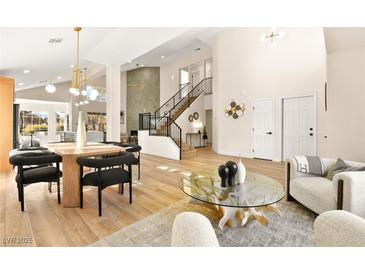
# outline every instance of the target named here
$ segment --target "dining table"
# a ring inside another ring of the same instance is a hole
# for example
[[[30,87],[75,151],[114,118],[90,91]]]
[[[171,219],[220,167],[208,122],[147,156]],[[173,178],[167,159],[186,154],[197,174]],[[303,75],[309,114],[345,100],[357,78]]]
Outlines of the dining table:
[[[88,142],[86,146],[81,147],[77,147],[75,143],[59,142],[61,143],[50,143],[43,146],[62,157],[62,174],[63,190],[61,202],[62,206],[66,208],[79,207],[80,205],[80,167],[77,162],[77,158],[83,156],[100,156],[117,154],[122,151],[125,151],[125,148],[116,145],[93,142]]]

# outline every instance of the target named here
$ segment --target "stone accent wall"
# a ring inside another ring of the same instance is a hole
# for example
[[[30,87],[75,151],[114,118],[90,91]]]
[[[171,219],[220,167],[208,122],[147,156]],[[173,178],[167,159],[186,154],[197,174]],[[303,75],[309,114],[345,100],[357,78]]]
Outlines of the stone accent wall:
[[[160,67],[146,67],[133,70],[127,72],[127,133],[130,133],[131,130],[138,130],[139,124],[138,126],[139,119],[138,117],[139,113],[153,112],[159,107],[160,103]]]

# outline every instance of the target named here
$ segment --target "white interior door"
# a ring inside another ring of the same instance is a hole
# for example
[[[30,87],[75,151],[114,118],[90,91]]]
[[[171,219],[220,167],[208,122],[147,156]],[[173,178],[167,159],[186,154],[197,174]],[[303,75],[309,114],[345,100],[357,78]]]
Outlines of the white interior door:
[[[315,104],[313,96],[304,96],[306,97],[287,98],[283,100],[283,160],[285,160],[292,156],[299,155],[303,155],[314,156],[316,153],[315,143],[316,137],[316,132],[315,123],[316,119],[315,114]]]
[[[195,87],[204,77],[204,63],[203,61],[194,64],[190,66],[190,72],[191,88]]]
[[[273,104],[272,100],[258,100],[253,102],[253,150],[254,158],[268,159],[271,160],[273,159]]]
[[[198,85],[201,80],[202,80],[201,76],[201,72],[198,70],[196,71],[192,71],[191,74],[191,78],[192,88],[193,88],[197,85]]]

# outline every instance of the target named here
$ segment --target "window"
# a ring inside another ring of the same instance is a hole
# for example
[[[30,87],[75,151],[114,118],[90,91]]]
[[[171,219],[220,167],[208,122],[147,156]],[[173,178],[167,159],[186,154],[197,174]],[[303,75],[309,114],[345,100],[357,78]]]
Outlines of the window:
[[[66,117],[65,113],[61,112],[56,112],[55,115],[55,123],[56,135],[59,135],[61,131],[65,131],[65,117]]]
[[[87,130],[106,131],[106,113],[102,113],[88,112],[87,115]]]
[[[43,112],[27,111],[22,110],[21,112],[20,110],[20,134],[23,136],[29,136],[38,133],[45,135],[48,135],[48,114],[47,112]]]

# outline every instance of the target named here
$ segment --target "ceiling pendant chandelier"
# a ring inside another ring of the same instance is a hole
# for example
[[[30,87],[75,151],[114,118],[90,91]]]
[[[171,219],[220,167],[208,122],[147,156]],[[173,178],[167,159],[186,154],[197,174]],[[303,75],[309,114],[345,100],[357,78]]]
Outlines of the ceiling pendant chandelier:
[[[271,28],[270,32],[263,34],[260,39],[262,41],[260,42],[265,42],[271,44],[269,45],[273,45],[274,44],[276,40],[283,39],[285,37],[285,33],[281,31],[277,31],[276,28]]]
[[[89,84],[89,79],[87,73],[87,68],[80,69],[80,64],[79,60],[80,54],[80,35],[81,27],[75,27],[74,30],[77,34],[77,46],[76,61],[76,65],[72,67],[72,79],[71,86],[69,90],[70,93],[76,96],[80,96],[77,100],[79,101],[74,104],[77,108],[83,105],[89,104],[89,100],[96,101],[99,95],[98,88]]]
[[[51,94],[55,92],[56,92],[56,87],[53,83],[53,79],[51,79],[45,87],[45,91],[48,93],[52,93]]]
[[[77,46],[76,61],[76,65],[72,70],[72,78],[71,87],[69,90],[70,93],[75,95],[78,96],[80,95],[81,83],[82,80],[81,77],[82,76],[81,71],[79,67],[79,52],[80,46],[79,37],[81,29],[81,27],[75,27],[74,30],[77,34]]]
[[[45,86],[45,88],[46,92],[50,93],[54,93],[56,90],[55,84],[54,86],[51,82]]]

